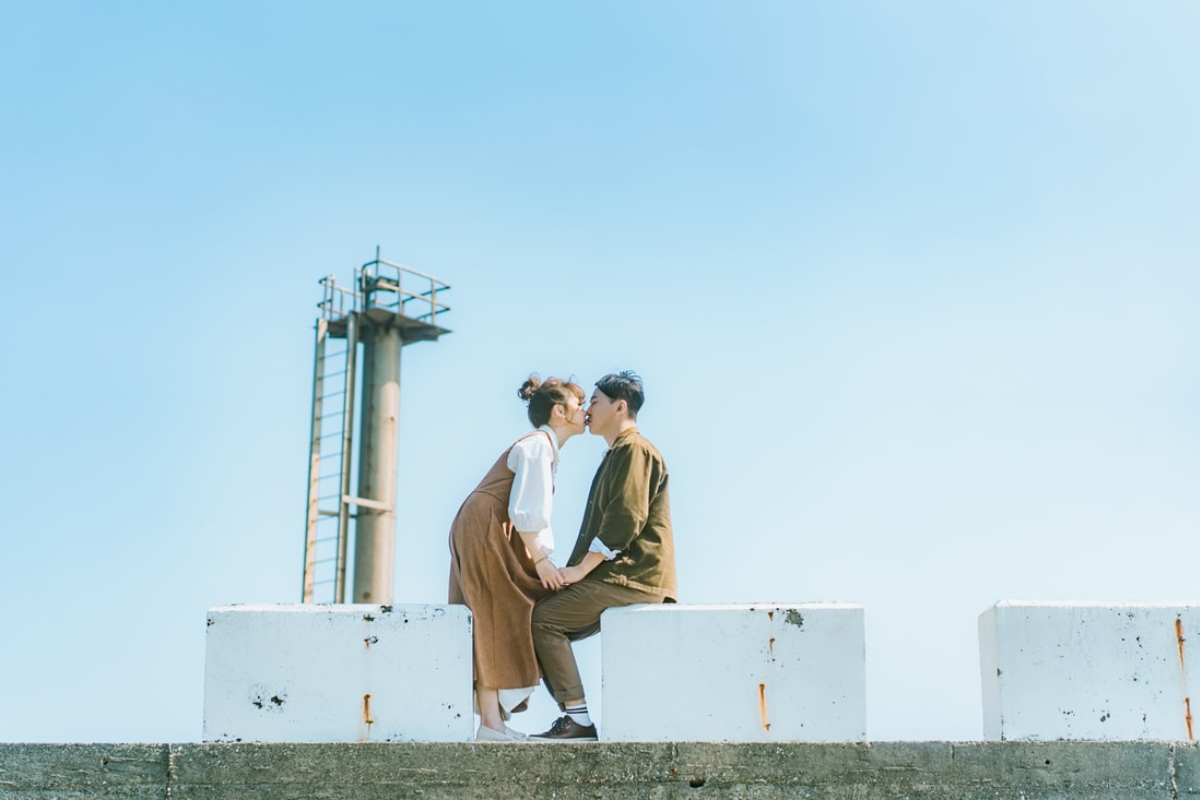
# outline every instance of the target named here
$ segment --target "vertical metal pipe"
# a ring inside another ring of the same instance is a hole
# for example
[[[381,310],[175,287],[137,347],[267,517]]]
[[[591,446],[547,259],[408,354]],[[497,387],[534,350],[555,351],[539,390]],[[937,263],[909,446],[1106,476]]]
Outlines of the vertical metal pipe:
[[[359,505],[357,510],[353,599],[355,603],[391,603],[393,590],[395,535],[395,499],[397,478],[400,350],[402,343],[399,329],[385,322],[364,327],[360,334],[364,342],[363,411],[359,443],[360,451],[358,497],[380,503],[384,508],[370,508]]]
[[[347,317],[345,379],[343,401],[341,465],[337,544],[337,564],[334,603],[345,603],[345,583],[349,525],[349,505],[346,500],[350,492],[351,468],[355,398],[358,336],[358,313],[352,310]]]
[[[315,345],[312,414],[310,438],[310,456],[306,522],[306,538],[302,585],[302,603],[312,603],[316,552],[320,466],[320,447],[324,371],[324,359],[327,336],[327,322],[323,317],[317,319]]]

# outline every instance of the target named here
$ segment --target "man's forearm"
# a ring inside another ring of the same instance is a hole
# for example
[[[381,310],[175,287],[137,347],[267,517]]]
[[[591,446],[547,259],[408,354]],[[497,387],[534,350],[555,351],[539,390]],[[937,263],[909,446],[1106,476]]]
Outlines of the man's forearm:
[[[561,569],[560,574],[567,583],[576,583],[584,578],[597,567],[606,560],[602,554],[597,552],[588,551],[579,564]]]
[[[580,570],[584,577],[606,560],[603,554],[597,552],[589,551],[575,568]]]

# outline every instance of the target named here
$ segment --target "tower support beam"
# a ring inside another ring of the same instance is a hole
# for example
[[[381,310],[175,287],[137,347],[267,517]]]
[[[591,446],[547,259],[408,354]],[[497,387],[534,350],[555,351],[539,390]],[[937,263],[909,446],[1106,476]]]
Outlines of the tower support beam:
[[[398,456],[399,379],[402,338],[398,328],[385,322],[365,324],[359,334],[363,344],[363,392],[357,496],[378,503],[382,508],[358,505],[356,518],[353,593],[353,603],[391,604],[393,595],[395,538],[395,508]]]

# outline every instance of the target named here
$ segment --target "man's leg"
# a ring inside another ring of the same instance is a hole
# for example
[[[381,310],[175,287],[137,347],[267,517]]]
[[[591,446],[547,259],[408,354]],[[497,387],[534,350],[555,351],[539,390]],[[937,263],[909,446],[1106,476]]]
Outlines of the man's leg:
[[[638,590],[593,580],[585,580],[537,603],[533,611],[532,626],[534,645],[547,687],[562,710],[586,705],[585,695],[571,643],[595,634],[600,630],[600,615],[608,608],[643,603],[659,603],[660,598]]]
[[[535,650],[548,689],[561,708],[566,700],[577,700],[584,696],[581,680],[570,642],[586,638],[598,632],[600,615],[606,607],[600,595],[604,586],[601,582],[584,580],[538,602],[533,611],[532,620],[532,633]]]

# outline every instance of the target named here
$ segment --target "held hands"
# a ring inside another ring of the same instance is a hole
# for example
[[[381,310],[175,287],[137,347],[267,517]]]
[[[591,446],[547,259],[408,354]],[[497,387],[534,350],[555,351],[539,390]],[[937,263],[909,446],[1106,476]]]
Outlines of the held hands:
[[[563,584],[567,585],[577,583],[582,580],[589,573],[577,565],[562,568],[557,571]]]
[[[578,564],[560,569],[559,574],[565,584],[575,584],[581,581],[605,560],[602,554],[595,552],[588,552]]]
[[[554,591],[559,591],[568,585],[580,582],[594,569],[605,560],[602,554],[589,552],[579,564],[558,569],[545,554],[535,558],[531,548],[527,548],[527,552],[534,561],[534,566],[539,580],[544,588]],[[522,537],[531,536],[534,534],[521,533]]]
[[[535,568],[540,581],[544,588],[556,591],[564,588],[564,581],[561,575],[561,571],[544,556],[535,564]]]

